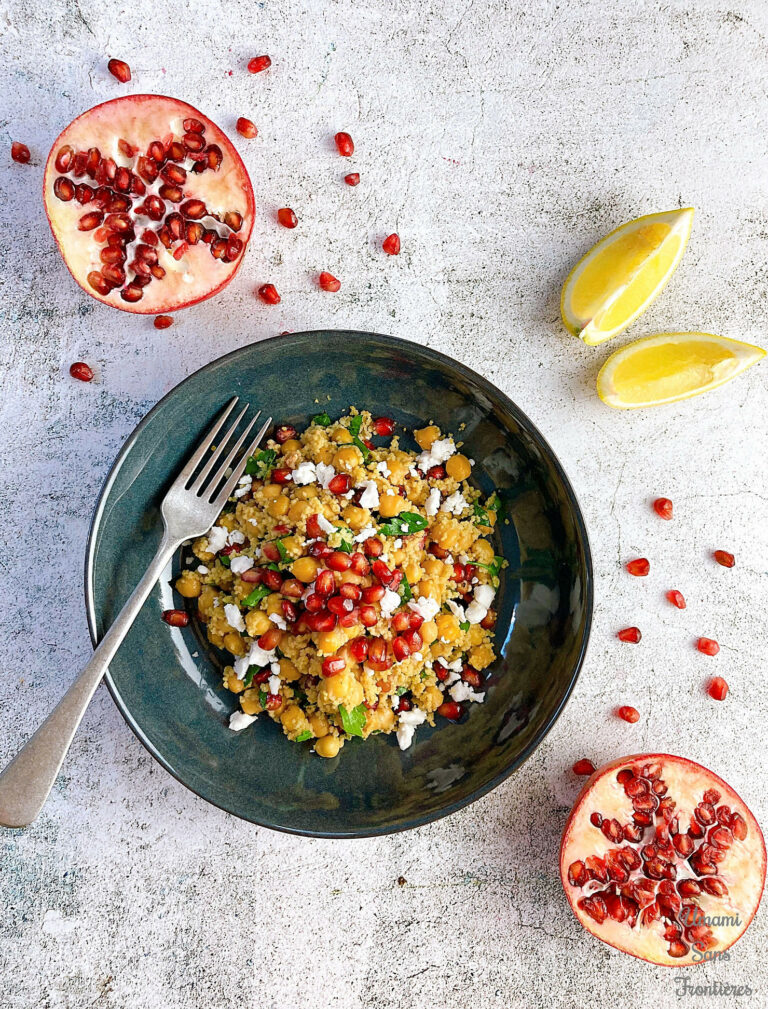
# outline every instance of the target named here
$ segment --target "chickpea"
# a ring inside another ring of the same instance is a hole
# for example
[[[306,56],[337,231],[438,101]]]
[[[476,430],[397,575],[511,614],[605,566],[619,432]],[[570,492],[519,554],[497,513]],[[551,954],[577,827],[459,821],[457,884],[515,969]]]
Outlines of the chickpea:
[[[280,678],[286,682],[292,682],[298,680],[302,676],[300,672],[292,661],[286,658],[282,658],[279,660],[280,670]]]
[[[282,616],[283,611],[282,608],[282,596],[278,593],[274,593],[266,598],[266,611],[268,615],[275,614],[279,614]],[[275,625],[271,622],[272,626]]]
[[[267,509],[270,515],[276,518],[284,517],[288,511],[290,504],[288,497],[284,495],[281,495],[269,501]]]
[[[309,716],[309,725],[315,737],[322,737],[329,733],[330,727],[327,718],[323,713],[318,711]]]
[[[340,573],[340,583],[347,583],[360,584],[364,578],[351,569],[348,569],[347,571]]]
[[[427,579],[423,579],[418,583],[418,587],[414,594],[416,598],[423,596],[428,598],[439,599],[440,593],[440,588],[434,581]]]
[[[295,439],[289,439],[281,445],[281,454],[285,456],[293,452],[298,451],[301,447],[301,443]]]
[[[250,688],[243,693],[240,703],[242,710],[247,714],[258,714],[263,710],[258,697],[259,691],[255,688]]]
[[[364,698],[364,689],[350,670],[344,670],[338,675],[322,680],[318,690],[319,696],[323,698],[328,702],[337,706],[343,704],[349,710],[361,704]]]
[[[339,426],[332,431],[330,436],[332,441],[336,442],[338,444],[351,444],[353,440],[353,437],[347,428]]]
[[[350,445],[339,449],[333,457],[332,464],[338,472],[350,473],[358,466],[362,463],[362,455],[359,449],[355,445]]]
[[[458,620],[453,614],[447,613],[442,613],[437,615],[435,622],[438,630],[438,635],[440,639],[445,639],[449,642],[454,642],[460,637],[461,633]]]
[[[427,687],[419,699],[419,704],[425,711],[435,711],[443,702],[443,692],[436,686],[432,685]]]
[[[350,504],[345,507],[342,514],[346,523],[351,529],[356,530],[362,529],[368,522],[371,514],[366,509]]]
[[[380,498],[380,505],[379,509],[380,515],[384,518],[392,518],[408,507],[407,502],[401,496],[394,494],[389,494]]]
[[[429,575],[435,578],[444,578],[446,573],[445,570],[445,566],[442,561],[436,558],[430,557],[423,561],[423,567],[425,572]]]
[[[399,549],[390,551],[390,560],[393,565],[397,566],[401,565],[405,557],[405,551],[402,549]]]
[[[480,644],[484,640],[486,632],[478,623],[471,625],[468,633],[468,637],[470,645]]]
[[[467,457],[462,454],[455,454],[448,459],[445,465],[447,475],[458,481],[464,480],[468,478],[471,472],[471,465]]]
[[[292,704],[284,708],[280,716],[280,720],[284,728],[290,733],[300,733],[309,729],[309,722],[300,707],[294,704]]]
[[[312,508],[305,500],[299,500],[293,502],[289,508],[288,517],[294,524],[298,524],[303,519],[312,513]]]
[[[470,664],[475,668],[479,670],[484,669],[493,662],[493,650],[491,645],[486,643],[478,646],[472,649],[469,655]]]
[[[403,453],[402,455],[390,456],[387,460],[387,464],[389,471],[389,481],[395,484],[402,484],[413,462],[411,458]]]
[[[492,564],[494,556],[494,550],[492,545],[486,540],[481,538],[476,541],[474,545],[474,550],[476,558],[482,563]]]
[[[294,577],[306,584],[311,583],[315,578],[318,568],[318,563],[316,559],[310,556],[306,556],[296,559],[291,566],[291,571]]]
[[[232,654],[239,657],[245,654],[246,649],[241,635],[235,631],[231,631],[224,635],[223,640],[224,647]]]
[[[380,703],[377,709],[367,712],[364,730],[365,736],[375,731],[389,731],[394,727],[395,717],[391,708],[383,703]]]
[[[433,425],[428,426],[414,431],[414,437],[418,444],[423,450],[428,451],[432,445],[440,436],[440,432],[439,428]]]
[[[244,618],[247,632],[251,637],[255,638],[260,636],[270,629],[272,623],[265,612],[261,610],[251,610]]]
[[[404,569],[409,584],[416,585],[421,579],[424,573],[418,562],[412,560],[407,563]]]
[[[438,630],[435,621],[425,621],[419,629],[419,632],[425,645],[428,645],[438,639]]]
[[[297,498],[306,501],[310,501],[317,498],[318,492],[316,487],[312,485],[306,485],[296,489],[295,494]],[[311,506],[310,511],[311,513]]]
[[[196,598],[200,596],[202,589],[201,580],[198,573],[187,570],[183,572],[177,580],[175,587],[178,592],[185,598]]]
[[[344,633],[344,629],[337,626],[334,630],[323,632],[318,632],[316,636],[316,644],[319,652],[325,655],[333,654],[343,646],[346,642],[347,638]],[[337,679],[337,676],[332,679]]]
[[[337,755],[343,744],[343,740],[336,736],[328,734],[324,736],[316,741],[315,746],[315,752],[322,757],[331,759]]]
[[[219,590],[211,586],[204,586],[200,595],[198,605],[200,611],[205,614],[210,615],[213,608],[214,600],[219,596]]]
[[[303,546],[299,537],[295,535],[282,538],[283,546],[288,555],[294,558],[297,558],[301,556],[303,550]]]
[[[225,668],[223,679],[223,684],[226,689],[237,694],[242,693],[245,688],[244,681],[238,678],[235,673],[233,667],[230,666]]]
[[[280,496],[282,492],[282,487],[278,484],[267,484],[262,488],[261,493],[262,497],[267,500],[271,500]]]

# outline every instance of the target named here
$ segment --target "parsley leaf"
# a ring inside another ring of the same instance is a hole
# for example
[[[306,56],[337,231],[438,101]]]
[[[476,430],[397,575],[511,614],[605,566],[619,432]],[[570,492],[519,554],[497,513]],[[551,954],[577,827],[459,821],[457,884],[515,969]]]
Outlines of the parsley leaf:
[[[230,567],[231,560],[229,555],[220,554],[222,555],[218,555],[218,559],[222,565],[226,568]]]
[[[242,605],[250,607],[254,607],[264,598],[271,594],[271,590],[266,585],[260,584],[255,587],[249,594],[242,599]]]
[[[261,450],[257,455],[250,457],[245,468],[245,473],[262,480],[267,480],[272,471],[277,455],[276,451],[271,449]]]
[[[361,452],[363,456],[363,460],[367,461],[370,455],[370,451],[363,441],[360,439],[359,435],[362,423],[362,416],[359,415],[352,418],[350,424],[349,429],[353,439],[353,442]]]
[[[362,730],[365,723],[367,710],[364,704],[361,704],[349,712],[343,705],[338,706],[344,730],[349,735],[362,737]]]
[[[262,708],[266,709],[267,691],[260,687],[258,697],[259,695],[259,702]]]
[[[354,548],[352,543],[342,539],[338,549],[342,552],[348,553],[352,553]]]
[[[498,495],[494,492],[491,496],[486,503],[486,509],[490,511],[501,512],[502,508],[502,503]]]
[[[300,742],[308,740],[312,737],[312,732],[309,730],[305,730],[299,734],[295,739],[296,742]]]
[[[396,689],[396,693],[399,697],[403,695],[407,692],[408,688],[405,686],[401,686]]]
[[[311,422],[312,424],[324,427],[330,426],[332,422],[330,417],[326,411],[324,411],[313,416]]]
[[[259,672],[259,667],[255,665],[250,665],[243,681],[246,688],[251,687],[254,676]]]
[[[276,546],[282,563],[290,562],[290,557],[281,539],[274,540]]]
[[[405,604],[406,603],[413,598],[413,596],[410,585],[406,576],[404,574],[400,587],[400,593],[401,602]]]
[[[490,573],[492,577],[498,577],[504,561],[503,557],[495,555],[492,563],[488,564],[476,561],[471,562],[476,566],[486,570]]]
[[[390,521],[379,527],[378,532],[388,536],[397,536],[408,535],[422,530],[426,528],[428,524],[427,519],[417,513],[409,512],[402,512]]]
[[[492,526],[486,509],[482,508],[479,504],[475,503],[473,507],[473,518],[476,524],[483,526]]]
[[[469,621],[465,621],[467,622],[460,622],[459,626],[462,631],[465,632],[469,631],[470,627],[471,626]]]

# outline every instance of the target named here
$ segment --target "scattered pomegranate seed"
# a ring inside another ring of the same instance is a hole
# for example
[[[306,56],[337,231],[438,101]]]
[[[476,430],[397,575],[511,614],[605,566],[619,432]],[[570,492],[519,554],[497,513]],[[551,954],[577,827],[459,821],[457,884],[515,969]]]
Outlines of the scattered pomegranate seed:
[[[574,763],[572,767],[573,773],[580,776],[588,776],[595,772],[595,768],[592,762],[586,758],[582,758]]]
[[[117,59],[110,59],[108,63],[108,70],[114,77],[122,83],[128,83],[131,79],[131,71],[129,65],[124,61]]]
[[[390,584],[393,579],[393,573],[384,561],[377,559],[372,563],[372,571],[376,578],[385,586]]]
[[[709,696],[718,701],[724,700],[728,692],[729,688],[726,680],[722,677],[715,677],[710,682],[707,689]]]
[[[383,416],[373,419],[373,428],[374,434],[384,437],[392,435],[395,429],[395,423],[392,418]]]
[[[289,440],[296,438],[297,430],[293,425],[284,424],[278,426],[275,431],[274,438],[279,444],[283,444]]]
[[[22,164],[29,163],[31,155],[28,146],[20,142],[13,141],[11,147],[11,156],[13,161]]]
[[[337,675],[343,671],[346,665],[345,659],[337,655],[333,655],[325,657],[322,663],[322,675],[327,678]]]
[[[622,642],[637,643],[641,640],[642,635],[640,629],[636,627],[630,627],[618,631],[617,636]]]
[[[348,492],[351,486],[351,477],[347,474],[336,474],[330,481],[327,488],[334,494],[339,496]]]
[[[166,315],[160,315],[155,317],[154,322],[154,327],[159,330],[168,329],[173,323],[173,317]]]
[[[270,67],[271,65],[271,58],[267,55],[263,55],[261,56],[255,57],[250,60],[247,66],[248,71],[253,74],[258,73]]]
[[[671,604],[679,609],[686,609],[686,602],[682,593],[678,590],[669,590],[666,594],[666,598]]]
[[[671,520],[673,517],[673,504],[671,500],[664,497],[655,499],[652,506],[659,517],[665,520]]]
[[[85,362],[75,362],[70,367],[69,372],[72,377],[84,382],[90,382],[94,376],[92,369]]]
[[[340,132],[335,135],[335,142],[339,154],[345,157],[350,157],[354,151],[354,144],[350,135],[345,132]]]
[[[377,537],[372,537],[365,540],[363,544],[363,550],[366,556],[371,557],[377,557],[381,555],[383,551],[383,541]]]
[[[734,555],[726,551],[720,550],[715,550],[713,556],[719,565],[728,568],[734,567],[735,563],[735,559]]]
[[[437,709],[437,713],[448,720],[455,721],[459,720],[465,711],[460,703],[453,701],[445,701]]]
[[[282,639],[282,630],[276,627],[272,627],[257,639],[258,646],[265,651],[271,651],[279,645]]]
[[[186,611],[177,609],[164,610],[162,614],[162,619],[168,624],[175,627],[186,627],[189,623],[189,615]]]
[[[720,646],[715,640],[704,637],[700,637],[697,641],[697,649],[704,654],[711,656],[714,656],[718,654],[720,650]]]
[[[639,558],[626,563],[626,569],[630,575],[642,577],[645,576],[649,573],[650,567],[649,561],[645,558]]]
[[[352,187],[357,186],[360,181],[360,177],[359,173],[350,173],[344,176],[344,180],[346,184]]]
[[[349,554],[342,551],[333,551],[326,559],[326,563],[331,570],[342,572],[348,570],[351,566],[351,558]]]
[[[279,223],[285,228],[292,229],[296,227],[298,223],[297,217],[294,211],[289,208],[280,208],[277,212],[277,218]]]
[[[238,133],[245,138],[252,139],[256,137],[258,132],[254,123],[250,120],[244,117],[238,117],[236,124],[236,128]]]
[[[385,238],[382,244],[383,251],[389,255],[396,255],[400,253],[401,246],[399,236],[395,233],[394,233]]]
[[[279,695],[269,692],[266,697],[265,706],[266,710],[278,710],[282,705],[282,699]]]
[[[617,713],[618,717],[629,723],[636,723],[640,717],[639,712],[634,707],[628,706],[622,706],[618,708]]]
[[[320,273],[318,280],[319,285],[323,290],[331,292],[336,292],[341,288],[341,283],[339,280],[329,273],[324,271]]]
[[[281,298],[274,285],[270,283],[261,286],[258,290],[258,294],[262,301],[268,304],[274,305],[280,302]]]
[[[402,661],[411,654],[410,648],[406,641],[403,637],[398,635],[392,642],[392,646],[393,652],[397,661]]]

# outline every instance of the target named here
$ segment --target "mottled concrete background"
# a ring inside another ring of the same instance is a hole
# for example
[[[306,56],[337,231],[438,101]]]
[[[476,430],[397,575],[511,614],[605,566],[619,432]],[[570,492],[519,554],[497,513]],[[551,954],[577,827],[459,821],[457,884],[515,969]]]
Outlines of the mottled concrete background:
[[[337,326],[386,332],[432,345],[475,367],[511,395],[550,438],[576,486],[590,527],[596,563],[597,621],[585,670],[566,712],[532,760],[498,791],[450,819],[401,836],[351,843],[304,840],[254,828],[203,804],[159,768],[130,733],[103,687],[96,695],[44,814],[26,833],[1,832],[0,1003],[9,1009],[218,1009],[222,1007],[567,1007],[711,1005],[718,999],[676,998],[675,974],[616,954],[584,934],[567,909],[555,869],[559,833],[578,786],[569,765],[584,754],[597,762],[644,748],[686,753],[721,772],[768,822],[768,780],[765,775],[768,417],[765,363],[722,391],[676,407],[628,416],[609,411],[594,396],[594,377],[607,351],[582,347],[558,323],[558,293],[569,265],[605,231],[638,214],[693,203],[698,215],[687,255],[663,297],[630,333],[702,328],[766,345],[768,82],[768,10],[762,0],[559,0],[277,3],[248,0],[113,4],[81,0],[4,0],[0,4],[0,221],[2,338],[0,477],[3,660],[0,761],[8,760],[89,656],[80,574],[90,511],[107,468],[125,437],[156,400],[192,370],[237,346],[281,331]],[[245,267],[221,297],[182,314],[169,332],[95,303],[75,287],[53,246],[40,201],[41,165],[57,132],[85,107],[131,90],[169,93],[197,104],[230,131],[241,113],[257,122],[259,139],[238,142],[255,184],[259,216]],[[768,1003],[764,909],[727,964],[698,969],[697,980],[748,984],[756,994],[724,1004],[757,1007]],[[348,190],[330,138],[344,127],[355,137],[361,186]],[[655,560],[652,576],[640,583],[620,573],[620,562],[639,552]],[[715,669],[730,681],[732,694],[720,707],[703,695],[703,682]],[[69,380],[66,368],[76,358],[92,362],[98,378],[90,387]],[[105,72],[111,55],[129,60],[135,78],[126,89]],[[675,499],[676,522],[655,520],[648,502],[661,492]],[[641,647],[618,646],[614,631],[629,621],[646,629]],[[294,207],[302,222],[295,233],[279,229],[272,218],[282,204]],[[343,279],[339,295],[322,294],[311,282],[321,268]],[[270,280],[284,296],[277,309],[259,304],[252,291]],[[698,655],[691,645],[698,632],[722,642],[717,660]],[[722,545],[739,557],[733,572],[714,567],[707,554]],[[635,704],[642,720],[630,727],[610,715],[616,702]],[[264,51],[274,58],[272,71],[252,78],[246,60]],[[403,254],[387,259],[378,244],[393,229],[402,235]],[[11,138],[30,144],[32,165],[10,162]],[[681,614],[662,601],[670,586],[684,590],[689,608]]]

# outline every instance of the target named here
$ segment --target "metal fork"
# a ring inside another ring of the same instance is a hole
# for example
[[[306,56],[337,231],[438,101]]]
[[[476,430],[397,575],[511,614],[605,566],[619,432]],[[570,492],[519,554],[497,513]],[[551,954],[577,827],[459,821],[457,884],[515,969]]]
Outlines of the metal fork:
[[[273,420],[268,418],[236,464],[235,460],[261,411],[256,414],[213,474],[212,470],[219,461],[248,409],[248,404],[241,410],[199,473],[194,474],[238,401],[236,396],[227,406],[209,433],[191,457],[167,493],[161,505],[164,528],[162,539],[152,562],[83,670],[53,711],[0,775],[0,825],[23,828],[34,820],[44,805],[76,731],[96,688],[151,591],[177,549],[187,540],[207,533],[232,493],[247,463]]]

